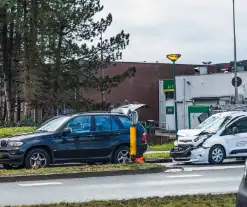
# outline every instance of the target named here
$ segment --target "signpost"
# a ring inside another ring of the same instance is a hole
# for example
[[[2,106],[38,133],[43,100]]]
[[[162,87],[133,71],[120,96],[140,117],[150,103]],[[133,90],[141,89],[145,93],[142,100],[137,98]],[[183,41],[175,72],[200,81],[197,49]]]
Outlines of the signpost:
[[[242,84],[242,79],[239,77],[237,77],[237,87],[241,86]],[[235,78],[233,78],[232,81],[232,85],[235,86]]]

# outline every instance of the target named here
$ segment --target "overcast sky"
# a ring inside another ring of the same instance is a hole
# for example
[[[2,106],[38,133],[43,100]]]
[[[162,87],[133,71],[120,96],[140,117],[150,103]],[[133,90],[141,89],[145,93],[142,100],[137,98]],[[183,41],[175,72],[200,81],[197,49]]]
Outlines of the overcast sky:
[[[233,42],[232,9],[232,0],[100,0],[105,8],[104,13],[112,13],[113,17],[113,23],[107,32],[107,36],[116,34],[123,29],[130,34],[130,44],[124,52],[123,57],[123,61],[143,62],[143,61],[152,62],[168,62],[166,58],[166,53],[181,53],[182,57],[178,63],[190,63],[199,64],[203,61],[212,61],[213,63],[228,62],[233,59]],[[237,42],[238,60],[247,59],[247,16],[246,12],[247,4],[247,0],[236,0],[236,22]]]

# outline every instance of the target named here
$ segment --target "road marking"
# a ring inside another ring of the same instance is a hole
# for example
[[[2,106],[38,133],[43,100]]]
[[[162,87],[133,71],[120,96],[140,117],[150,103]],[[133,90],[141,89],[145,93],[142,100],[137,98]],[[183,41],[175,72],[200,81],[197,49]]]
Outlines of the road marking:
[[[242,165],[235,166],[237,165],[233,166],[220,166],[204,167],[187,167],[189,168],[184,167],[184,171],[202,171],[206,170],[204,171],[213,170],[218,170],[233,169],[237,169],[244,168],[244,166]]]
[[[185,178],[198,177],[202,177],[202,175],[199,175],[194,174],[190,175],[180,175],[174,176],[176,175],[172,176],[165,176],[168,178]]]
[[[50,183],[46,182],[48,183],[32,183],[18,184],[20,186],[25,187],[40,186],[55,185],[60,185],[63,183],[57,182],[48,182]]]
[[[201,171],[218,170],[235,169],[240,169],[244,168],[244,165],[235,165],[219,166],[197,166],[199,165],[191,166],[186,166],[182,165],[180,166],[172,165],[168,165],[167,164],[168,168],[165,172],[172,172],[189,171]],[[162,162],[162,164],[156,163],[159,165],[164,165]]]

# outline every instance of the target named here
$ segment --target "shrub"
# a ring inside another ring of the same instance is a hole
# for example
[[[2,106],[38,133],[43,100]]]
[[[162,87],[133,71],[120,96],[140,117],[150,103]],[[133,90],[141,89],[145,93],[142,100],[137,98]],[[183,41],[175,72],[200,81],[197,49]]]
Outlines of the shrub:
[[[18,134],[31,132],[35,130],[35,128],[33,127],[9,127],[7,128],[0,128],[0,138],[3,138],[8,136],[12,136]]]

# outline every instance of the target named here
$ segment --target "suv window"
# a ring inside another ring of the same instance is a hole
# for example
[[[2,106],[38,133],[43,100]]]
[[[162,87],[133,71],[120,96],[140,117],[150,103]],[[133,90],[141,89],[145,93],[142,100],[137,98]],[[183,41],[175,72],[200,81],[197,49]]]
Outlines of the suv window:
[[[125,116],[118,116],[119,119],[123,125],[125,129],[129,129],[132,124],[131,120],[127,117]]]
[[[68,122],[67,127],[70,127],[72,129],[72,133],[76,133],[87,132],[91,131],[91,116],[78,116],[80,117],[76,117]]]
[[[121,129],[120,128],[117,123],[115,119],[116,118],[111,117],[112,129],[113,131],[117,130]]]
[[[111,130],[115,131],[120,129],[119,125],[113,116],[105,115],[98,115],[94,116],[95,118],[95,131],[111,131]]]
[[[107,115],[98,115],[96,116],[95,117],[95,130],[98,131],[111,131],[111,117]]]

